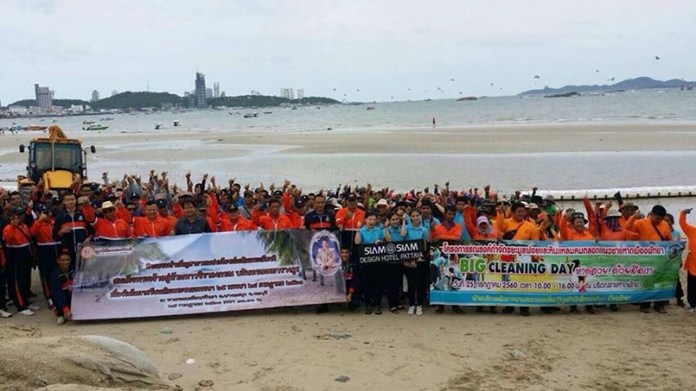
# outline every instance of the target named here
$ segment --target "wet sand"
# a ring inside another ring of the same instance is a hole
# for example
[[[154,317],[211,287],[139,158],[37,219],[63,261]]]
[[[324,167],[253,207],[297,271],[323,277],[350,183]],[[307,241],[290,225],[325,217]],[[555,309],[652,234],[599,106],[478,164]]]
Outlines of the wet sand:
[[[400,314],[366,315],[336,307],[328,314],[316,315],[311,307],[157,319],[73,323],[60,327],[46,308],[29,318],[17,315],[1,322],[37,328],[45,336],[89,334],[101,334],[131,342],[153,358],[165,379],[174,373],[182,376],[172,382],[193,391],[201,379],[214,380],[216,390],[265,390],[269,391],[382,389],[425,390],[686,390],[696,388],[692,370],[696,363],[691,347],[696,344],[696,316],[671,305],[668,315],[640,313],[635,306],[625,306],[617,314],[604,310],[598,315],[541,314],[535,310],[529,319],[515,315],[466,313],[437,315],[429,308],[422,318]],[[396,131],[330,131],[306,133],[226,132],[163,134],[70,134],[98,147],[98,154],[90,157],[90,170],[95,179],[108,167],[114,179],[129,171],[145,175],[150,167],[169,170],[174,179],[181,181],[186,167],[198,174],[221,167],[237,177],[270,179],[317,175],[311,166],[306,174],[298,171],[295,161],[328,154],[378,154],[375,158],[389,159],[391,154],[443,154],[504,154],[592,151],[689,151],[696,143],[696,125],[592,125],[529,125],[523,126],[407,129]],[[0,178],[13,178],[24,166],[26,156],[16,153],[16,144],[29,142],[30,134],[0,136]],[[375,177],[374,173],[360,167],[360,172],[345,174],[341,163],[330,163],[338,166],[320,175],[349,176]],[[398,178],[386,174],[379,178],[384,181],[412,180],[413,170]],[[442,180],[433,165],[427,179]],[[342,376],[349,378],[345,383],[334,380]],[[161,332],[166,327],[173,329],[171,334]],[[190,357],[196,360],[195,364],[185,364]],[[252,159],[253,166],[239,159]],[[606,186],[616,186],[609,177]],[[550,170],[551,180],[559,180]]]

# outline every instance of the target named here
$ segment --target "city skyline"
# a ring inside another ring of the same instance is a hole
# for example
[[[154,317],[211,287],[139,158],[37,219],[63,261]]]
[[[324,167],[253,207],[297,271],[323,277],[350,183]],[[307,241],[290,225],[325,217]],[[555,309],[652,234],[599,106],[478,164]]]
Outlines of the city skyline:
[[[4,103],[31,97],[30,87],[37,79],[51,86],[61,98],[89,99],[90,90],[146,91],[149,83],[150,91],[190,91],[190,75],[199,67],[227,89],[228,95],[242,95],[251,90],[276,93],[283,85],[303,86],[314,95],[349,101],[380,101],[455,98],[462,95],[514,95],[524,90],[569,84],[603,84],[612,78],[620,80],[643,75],[663,80],[673,78],[696,79],[696,54],[690,49],[695,37],[696,3],[690,1],[579,2],[542,0],[503,2],[499,8],[484,0],[460,1],[447,0],[427,5],[413,1],[375,3],[363,0],[331,2],[258,2],[211,1],[199,6],[181,0],[142,2],[127,0],[110,3],[6,0],[0,3],[5,38],[0,44],[5,54],[0,79],[0,98]],[[90,40],[70,39],[88,33]],[[50,68],[37,58],[50,58]],[[235,50],[220,50],[233,43]]]

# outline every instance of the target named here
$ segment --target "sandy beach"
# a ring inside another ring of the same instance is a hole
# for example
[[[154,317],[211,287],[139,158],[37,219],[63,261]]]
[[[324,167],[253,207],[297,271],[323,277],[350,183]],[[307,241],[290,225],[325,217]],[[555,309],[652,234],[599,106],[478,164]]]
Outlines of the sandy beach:
[[[366,315],[336,306],[329,313],[318,315],[306,307],[170,318],[72,323],[58,327],[49,311],[42,309],[33,317],[16,316],[1,323],[40,336],[99,334],[127,341],[144,351],[159,368],[161,377],[188,390],[195,390],[201,380],[214,380],[213,390],[267,390],[271,391],[380,389],[429,390],[686,390],[696,387],[691,371],[696,361],[689,349],[696,341],[695,317],[672,305],[668,314],[643,314],[630,304],[614,314],[606,310],[597,315],[542,314],[535,310],[529,319],[518,315],[480,314],[469,308],[463,316],[449,312],[438,316],[429,308],[422,317],[400,314]],[[341,376],[349,377],[347,382],[335,381]],[[195,364],[185,364],[191,357]]]
[[[675,185],[696,182],[692,170],[675,171],[667,177],[654,166],[687,166],[696,156],[688,147],[696,144],[696,125],[668,123],[638,124],[589,124],[480,126],[441,128],[304,132],[236,131],[119,133],[115,130],[98,134],[64,128],[68,136],[82,139],[85,146],[96,145],[97,153],[88,157],[91,180],[100,180],[101,172],[108,171],[112,180],[120,178],[124,173],[144,175],[151,169],[169,171],[173,181],[183,182],[183,174],[190,170],[195,177],[207,172],[220,178],[236,177],[242,183],[280,183],[287,177],[299,186],[315,190],[343,183],[371,183],[403,190],[451,181],[453,185],[471,186],[493,183],[508,191],[520,188],[577,189],[588,185],[569,172],[582,170],[587,182],[596,187],[616,187],[658,185]],[[26,166],[26,156],[18,153],[17,146],[39,135],[25,132],[0,137],[0,181],[12,181]],[[647,176],[627,175],[623,172],[625,166],[634,167]],[[497,180],[491,180],[490,170],[497,170]],[[525,161],[524,170],[510,170]],[[601,175],[591,176],[601,170]]]
[[[692,372],[696,358],[690,350],[696,342],[695,316],[671,305],[668,314],[644,314],[629,304],[616,313],[603,310],[597,315],[542,314],[535,310],[529,319],[516,315],[466,313],[437,315],[429,308],[422,317],[400,314],[366,315],[336,306],[327,314],[318,315],[306,307],[170,318],[72,323],[58,327],[52,314],[43,307],[33,318],[17,315],[0,323],[42,336],[100,334],[127,341],[142,349],[157,365],[163,378],[186,389],[289,391],[336,390],[613,390],[687,390],[696,388]],[[602,157],[615,151],[632,152],[640,159],[674,152],[677,160],[696,143],[696,125],[592,125],[543,125],[405,129],[389,131],[255,132],[218,132],[158,134],[92,134],[66,129],[67,133],[97,147],[98,153],[88,158],[93,179],[108,169],[114,179],[126,172],[146,175],[149,169],[167,170],[179,182],[188,168],[197,175],[207,171],[226,179],[226,174],[247,180],[281,181],[285,176],[309,187],[324,182],[366,181],[386,185],[443,182],[467,167],[446,168],[457,155],[484,155],[494,161],[513,156],[548,154],[555,160],[581,153]],[[27,143],[33,134],[0,136],[0,179],[12,179],[24,166],[26,156],[16,152],[18,143]],[[518,173],[519,179],[505,179],[509,187],[564,180],[569,188],[576,183],[549,169],[539,178]],[[330,160],[332,155],[365,158],[370,154],[369,165],[382,161],[385,165],[402,164],[399,176],[375,166],[346,169],[344,160]],[[468,174],[457,179],[482,185],[484,177],[495,183],[490,170],[479,176]],[[427,159],[442,165],[410,166],[406,161]],[[214,387],[200,388],[200,380],[213,380]],[[616,186],[617,176],[596,185]],[[693,175],[674,179],[678,183],[692,182]]]

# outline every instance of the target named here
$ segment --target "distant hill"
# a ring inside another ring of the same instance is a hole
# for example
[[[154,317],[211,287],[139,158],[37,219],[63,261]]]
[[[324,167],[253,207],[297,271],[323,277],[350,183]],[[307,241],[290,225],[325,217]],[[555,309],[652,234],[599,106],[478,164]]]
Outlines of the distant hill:
[[[637,78],[629,79],[610,85],[569,85],[559,88],[552,88],[546,87],[543,89],[538,89],[525,91],[519,94],[519,96],[530,95],[538,95],[561,94],[573,92],[581,93],[588,92],[626,90],[660,88],[677,88],[696,85],[696,81],[686,81],[677,79],[673,79],[665,81],[656,80],[649,77],[639,77]]]
[[[77,99],[53,99],[53,106],[59,106],[64,108],[68,108],[74,105],[89,105],[90,103],[86,101]],[[14,105],[27,107],[32,106],[37,106],[36,100],[32,99],[24,99],[10,104],[9,106],[14,106]]]
[[[93,110],[108,109],[140,109],[148,107],[160,109],[163,104],[171,104],[175,106],[188,106],[190,102],[188,98],[165,92],[133,92],[127,91],[95,102],[73,99],[53,99],[53,105],[68,108],[72,105],[89,105]],[[322,97],[308,97],[292,100],[275,96],[253,95],[218,98],[211,98],[207,100],[209,106],[216,107],[276,107],[282,104],[301,105],[315,105],[340,104],[338,100]],[[32,99],[25,99],[13,103],[10,105],[37,106],[36,101]]]
[[[282,104],[309,105],[314,105],[337,104],[341,102],[330,98],[320,97],[307,97],[300,99],[291,100],[291,99],[274,96],[256,95],[246,95],[242,96],[207,99],[208,104],[214,107],[218,107],[222,106],[227,107],[276,107]]]
[[[181,97],[177,95],[164,92],[132,92],[129,91],[120,93],[107,98],[101,99],[91,104],[93,109],[129,109],[127,108],[140,109],[146,107],[151,107],[160,108],[162,104],[169,103],[176,105],[180,105],[182,101]]]

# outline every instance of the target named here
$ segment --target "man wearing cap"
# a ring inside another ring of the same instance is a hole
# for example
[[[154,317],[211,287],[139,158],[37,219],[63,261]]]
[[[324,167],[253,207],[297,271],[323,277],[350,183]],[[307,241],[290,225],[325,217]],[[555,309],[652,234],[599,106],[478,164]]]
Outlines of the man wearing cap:
[[[173,230],[173,228],[178,220],[178,219],[169,212],[167,200],[163,199],[156,199],[156,204],[159,216],[164,219],[168,221]]]
[[[250,191],[246,190],[243,195],[243,204],[239,207],[239,211],[242,217],[248,220],[252,220],[252,213],[254,209],[254,194]]]
[[[31,280],[27,277],[31,272],[32,257],[30,232],[27,226],[22,221],[25,214],[24,209],[20,208],[13,208],[10,212],[10,223],[4,227],[2,234],[5,262],[6,274],[8,282],[8,289],[11,297],[17,309],[19,314],[29,316],[34,315],[34,311],[39,309],[39,307],[29,303],[29,287],[28,282]],[[0,294],[5,295],[2,291]]]
[[[336,224],[341,230],[341,243],[352,243],[352,238],[354,238],[355,234],[362,226],[364,224],[365,212],[357,207],[357,196],[354,194],[350,194],[346,199],[346,206],[340,209],[336,214]]]
[[[625,229],[630,218],[634,216],[639,209],[635,204],[629,202],[623,204],[619,207],[619,211],[622,216],[620,223]]]
[[[233,203],[226,205],[226,214],[221,217],[221,231],[227,232],[232,231],[244,231],[255,230],[258,228],[252,223],[247,219],[241,216],[239,207]]]
[[[95,231],[94,238],[97,240],[107,240],[111,241],[128,239],[132,237],[132,233],[131,228],[127,222],[122,219],[116,217],[116,206],[110,201],[103,202],[101,206],[101,211],[102,217],[97,217],[95,212],[87,200],[83,200],[82,208],[86,220],[91,224]]]
[[[625,229],[636,234],[638,241],[669,241],[673,240],[672,231],[668,223],[664,219],[667,214],[666,209],[660,205],[655,205],[649,214],[645,218],[641,218],[638,211],[628,219]],[[665,301],[656,301],[654,304],[655,310],[660,313],[666,313],[665,305],[669,302]],[[650,313],[650,302],[644,302],[640,304],[641,312]],[[624,204],[624,210],[627,204]]]
[[[306,204],[303,198],[298,198],[293,204],[292,208],[289,209],[286,214],[291,221],[293,227],[300,228],[304,227],[304,219],[306,212]]]
[[[31,236],[37,244],[38,266],[42,289],[45,297],[49,302],[49,306],[51,305],[50,296],[49,279],[53,271],[56,267],[56,260],[58,256],[60,243],[56,241],[53,237],[54,218],[50,209],[41,203],[34,207],[34,212],[37,214],[37,218],[32,225],[30,229]]]
[[[145,206],[145,217],[133,217],[133,236],[137,238],[152,237],[159,237],[171,235],[174,227],[170,225],[169,221],[161,217],[158,212],[156,201],[148,201]]]
[[[198,234],[211,232],[211,230],[206,219],[198,215],[195,204],[192,198],[188,197],[181,200],[181,205],[183,209],[183,216],[177,222],[174,228],[175,235]]]

